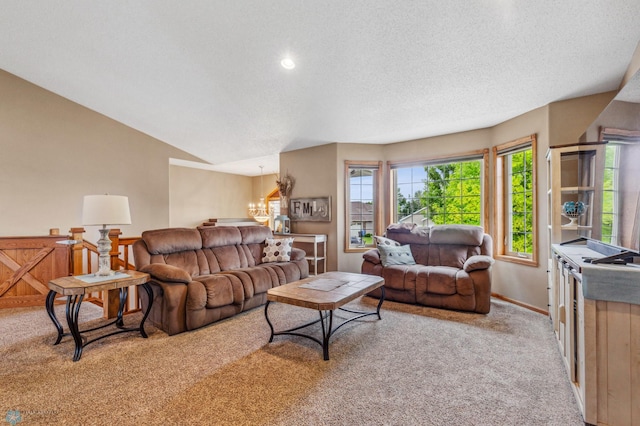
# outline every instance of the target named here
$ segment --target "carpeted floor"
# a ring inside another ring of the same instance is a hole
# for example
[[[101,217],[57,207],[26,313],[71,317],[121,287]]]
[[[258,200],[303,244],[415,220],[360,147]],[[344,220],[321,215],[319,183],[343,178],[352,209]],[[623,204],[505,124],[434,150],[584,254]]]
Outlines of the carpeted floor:
[[[385,302],[381,322],[372,317],[347,325],[332,338],[329,361],[323,361],[320,346],[306,339],[280,336],[271,345],[262,307],[195,331],[171,337],[147,324],[148,340],[135,333],[110,337],[87,346],[80,361],[72,363],[73,345],[70,336],[54,347],[55,331],[43,308],[0,309],[0,420],[11,410],[20,413],[21,424],[144,425],[191,424],[247,425],[583,425],[560,358],[548,318],[494,298],[490,315],[463,313]],[[270,316],[278,330],[317,316],[314,311],[275,303],[270,306]],[[99,307],[83,304],[82,320],[85,328],[101,323]],[[355,308],[374,309],[377,300],[365,297],[350,304]],[[139,321],[140,313],[126,317],[127,324]],[[58,306],[58,317],[64,319],[64,307]]]

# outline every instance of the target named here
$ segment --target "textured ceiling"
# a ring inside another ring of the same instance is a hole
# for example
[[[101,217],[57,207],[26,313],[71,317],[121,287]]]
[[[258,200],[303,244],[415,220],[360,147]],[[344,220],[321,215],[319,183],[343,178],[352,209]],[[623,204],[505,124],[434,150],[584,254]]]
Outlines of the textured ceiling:
[[[640,1],[531,0],[392,0],[242,0],[232,1],[154,0],[138,1],[2,0],[0,7],[0,68],[210,162],[217,170],[257,176],[263,164],[265,173],[276,171],[279,152],[333,142],[388,143],[491,126],[554,101],[617,89],[640,38]],[[284,70],[279,61],[288,54],[298,64],[294,70]]]

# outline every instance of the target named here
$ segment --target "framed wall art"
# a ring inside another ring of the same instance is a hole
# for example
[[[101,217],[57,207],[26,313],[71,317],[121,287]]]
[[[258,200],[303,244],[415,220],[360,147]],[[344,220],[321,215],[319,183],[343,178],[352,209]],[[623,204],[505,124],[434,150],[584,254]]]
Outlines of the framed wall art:
[[[291,221],[303,221],[326,222],[331,222],[331,197],[319,197],[317,198],[300,198],[290,199],[289,210],[289,217]]]

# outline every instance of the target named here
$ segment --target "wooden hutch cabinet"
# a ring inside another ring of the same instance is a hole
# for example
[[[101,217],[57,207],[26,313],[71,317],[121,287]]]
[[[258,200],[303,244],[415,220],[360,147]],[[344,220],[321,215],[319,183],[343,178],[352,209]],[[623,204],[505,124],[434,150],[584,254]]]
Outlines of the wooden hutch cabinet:
[[[601,205],[598,188],[602,181],[603,144],[585,144],[550,149],[547,155],[548,167],[548,232],[550,244],[549,253],[549,315],[570,382],[585,422],[596,425],[640,425],[640,264],[603,264],[593,260],[626,252],[617,247],[607,245],[590,237],[599,237],[599,224],[592,220]],[[562,204],[567,201],[581,201],[588,205],[587,212],[574,223],[562,216]]]

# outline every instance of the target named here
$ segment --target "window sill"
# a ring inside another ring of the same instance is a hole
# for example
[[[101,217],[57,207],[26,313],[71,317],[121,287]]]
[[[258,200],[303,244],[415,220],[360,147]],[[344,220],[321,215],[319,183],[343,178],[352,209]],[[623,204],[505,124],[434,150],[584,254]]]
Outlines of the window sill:
[[[345,248],[344,251],[346,253],[363,253],[375,248],[374,246],[370,246],[366,247],[357,247]]]
[[[534,259],[529,259],[515,256],[503,255],[496,255],[495,258],[497,260],[524,265],[525,266],[538,267],[539,265],[538,261]]]

